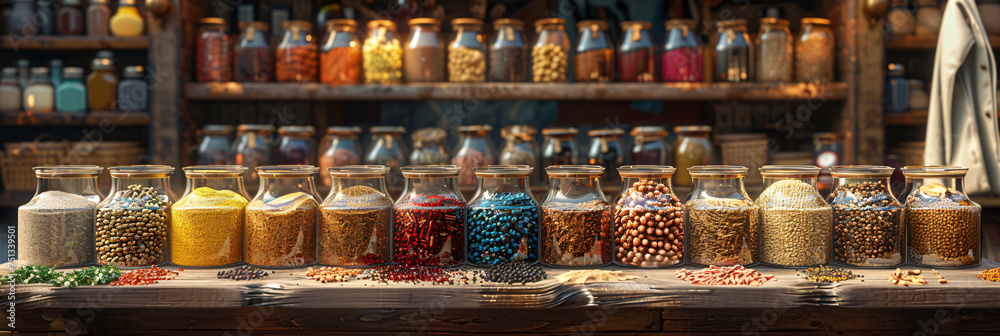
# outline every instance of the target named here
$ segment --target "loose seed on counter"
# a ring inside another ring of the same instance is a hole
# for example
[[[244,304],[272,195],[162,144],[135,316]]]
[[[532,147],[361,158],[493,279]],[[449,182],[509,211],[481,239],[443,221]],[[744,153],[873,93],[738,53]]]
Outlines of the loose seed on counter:
[[[245,265],[236,268],[224,271],[220,271],[216,274],[218,279],[227,279],[240,281],[241,280],[252,280],[263,279],[269,275],[266,271],[254,268],[250,266]]]
[[[993,282],[1000,282],[1000,267],[996,268],[990,269],[985,269],[981,271],[977,278],[988,281]]]
[[[765,282],[772,281],[777,281],[774,275],[764,275],[753,269],[746,268],[741,265],[730,266],[726,267],[717,267],[713,265],[703,269],[691,271],[683,269],[676,271],[675,275],[682,280],[699,285],[733,285],[762,286]]]
[[[574,271],[569,271],[559,275],[556,277],[561,283],[578,284],[583,284],[597,282],[605,282],[626,281],[635,279],[639,276],[626,275],[623,271],[601,270],[576,270]]]
[[[894,285],[907,286],[910,284],[918,284],[923,285],[927,283],[921,275],[921,270],[917,269],[904,271],[898,268],[890,274],[889,278],[889,282]]]
[[[797,272],[799,276],[815,283],[834,283],[857,278],[863,278],[863,275],[855,274],[851,271],[839,267],[823,266],[813,267]]]
[[[160,280],[172,280],[180,273],[166,270],[154,265],[148,268],[144,268],[126,271],[122,273],[118,280],[110,283],[111,286],[122,286],[145,285],[156,283]]]
[[[483,280],[489,282],[511,284],[519,283],[524,284],[537,282],[548,278],[544,269],[536,265],[530,264],[523,262],[512,262],[492,265],[484,271],[481,272]]]
[[[306,277],[323,283],[336,282],[346,282],[355,277],[363,271],[362,269],[348,269],[337,267],[322,267],[315,269],[309,267],[306,273]]]

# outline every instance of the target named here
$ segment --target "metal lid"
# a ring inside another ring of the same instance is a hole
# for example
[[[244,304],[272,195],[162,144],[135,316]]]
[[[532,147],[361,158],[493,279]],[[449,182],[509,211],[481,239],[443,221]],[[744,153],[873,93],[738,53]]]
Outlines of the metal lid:
[[[802,18],[800,23],[804,25],[808,24],[825,25],[829,26],[832,22],[828,19],[824,18]]]
[[[127,78],[142,78],[144,75],[144,68],[141,66],[126,66],[124,72],[124,77]]]
[[[369,132],[373,134],[401,134],[406,132],[406,128],[401,126],[374,126],[369,128]]]
[[[456,18],[451,21],[451,25],[455,26],[456,25],[477,25],[481,26],[483,25],[483,21],[478,19],[472,18]]]
[[[901,169],[903,174],[908,178],[959,178],[965,176],[969,169],[961,166],[951,166],[932,165],[928,166],[905,166]]]
[[[540,19],[535,21],[534,24],[536,27],[544,25],[565,25],[565,20],[564,20],[560,18],[548,18],[544,19]]]
[[[120,166],[108,168],[109,171],[112,177],[123,178],[160,178],[169,176],[174,171],[174,167],[162,165],[134,165],[132,166]]]
[[[201,25],[226,25],[226,20],[222,18],[212,17],[206,17],[198,20],[198,24]]]
[[[668,133],[664,127],[660,126],[642,126],[638,127],[634,127],[629,134],[634,137],[638,136],[647,137],[663,137],[668,135]]]
[[[308,177],[316,174],[320,168],[312,165],[273,165],[271,166],[264,166],[256,167],[259,176],[271,178],[275,177],[282,178],[280,177],[299,178]]]
[[[673,176],[676,171],[676,168],[671,166],[645,165],[631,165],[629,166],[622,166],[617,169],[619,174],[624,178],[669,178]]]
[[[779,177],[784,178],[816,178],[822,169],[816,166],[808,165],[766,165],[759,168],[760,173],[762,177],[769,178]]]
[[[614,129],[596,129],[588,131],[587,135],[591,137],[620,137],[624,135],[624,130],[616,128]]]
[[[726,165],[700,165],[687,168],[691,177],[704,178],[730,178],[743,177],[748,173],[748,168],[744,166]]]
[[[408,25],[412,26],[417,25],[430,25],[439,26],[441,25],[441,21],[433,18],[415,18],[408,21]]]
[[[114,70],[114,61],[110,58],[106,58],[100,57],[92,60],[92,70]]]
[[[202,134],[213,135],[227,135],[233,132],[233,127],[229,125],[208,124],[210,125],[205,125],[202,129]]]
[[[390,171],[389,167],[382,165],[346,165],[348,166],[330,167],[328,169],[328,174],[333,177],[344,178],[380,178],[385,176]]]
[[[265,133],[269,133],[274,132],[275,129],[274,126],[267,124],[242,124],[237,127],[237,131],[240,133],[246,132]]]
[[[454,165],[418,165],[416,166],[406,166],[401,168],[402,176],[409,178],[432,177],[457,177],[460,173],[462,169],[461,167]]]
[[[695,20],[691,19],[672,19],[664,22],[665,27],[668,31],[675,28],[682,27],[686,28],[691,29],[695,28],[696,24],[697,24]]]
[[[765,25],[778,25],[786,27],[790,24],[788,20],[774,17],[766,17],[760,19],[760,23],[762,26]]]
[[[49,74],[50,72],[49,68],[43,67],[32,67],[29,72],[33,75],[40,75]]]
[[[64,78],[70,78],[74,79],[79,78],[83,78],[84,76],[84,69],[79,67],[68,67],[63,70],[63,74]]]
[[[36,177],[43,178],[69,178],[96,177],[105,169],[103,167],[94,165],[62,165],[60,166],[47,166],[33,167]]]
[[[435,143],[433,144],[443,143],[447,136],[447,132],[443,129],[435,127],[425,127],[417,130],[411,134],[411,138],[415,144],[419,144],[424,142],[429,143]]]
[[[186,177],[238,177],[244,175],[249,168],[239,165],[197,165],[182,168]]]
[[[243,30],[250,26],[257,30],[265,32],[269,31],[270,26],[267,22],[261,21],[254,21],[250,22],[240,22],[237,27],[241,30]]]
[[[814,133],[813,135],[813,139],[816,140],[823,140],[836,141],[838,138],[837,134],[833,133],[824,132],[820,132],[818,133]]]
[[[474,168],[475,176],[482,178],[500,178],[504,177],[523,178],[528,178],[533,171],[532,167],[524,165],[491,165],[487,167],[480,167]]]
[[[311,136],[315,134],[315,128],[312,126],[307,126],[294,125],[290,126],[283,126],[278,129],[278,133],[282,135],[289,134],[304,135]]]
[[[834,166],[830,168],[831,174],[834,178],[845,177],[845,178],[858,177],[864,178],[866,177],[887,178],[891,176],[895,169],[895,168],[887,166],[867,165],[847,165],[843,166]]]
[[[603,173],[605,169],[604,167],[596,165],[553,165],[545,168],[546,174],[550,177],[562,177],[571,178],[573,177],[588,178],[600,177]]]
[[[368,22],[367,27],[370,30],[375,30],[382,27],[386,28],[391,31],[396,31],[397,28],[396,23],[390,20],[373,20]]]
[[[601,30],[607,30],[608,26],[607,22],[603,20],[584,20],[582,21],[578,21],[576,25],[578,29],[590,28],[594,26]]]
[[[575,128],[569,127],[571,128],[546,128],[542,130],[542,134],[548,136],[572,136],[578,134],[578,130]]]
[[[313,23],[308,21],[298,20],[291,20],[283,23],[283,29],[287,31],[291,29],[292,27],[296,27],[303,31],[307,33],[313,30]]]
[[[524,24],[522,20],[507,18],[502,18],[493,21],[493,25],[494,29],[498,31],[502,28],[506,26],[510,26],[514,28],[523,30]]]
[[[638,26],[639,28],[644,30],[648,30],[652,28],[652,23],[648,21],[625,21],[620,24],[623,31],[626,31],[633,28]]]
[[[326,134],[335,135],[344,135],[351,136],[349,135],[357,136],[362,132],[362,128],[358,126],[331,126],[326,129]]]
[[[354,27],[358,26],[358,22],[356,20],[348,19],[330,19],[325,22],[325,26],[330,29],[335,26],[347,26]]]
[[[711,132],[712,128],[711,126],[701,125],[694,126],[678,126],[674,127],[674,133],[683,133],[704,132]]]

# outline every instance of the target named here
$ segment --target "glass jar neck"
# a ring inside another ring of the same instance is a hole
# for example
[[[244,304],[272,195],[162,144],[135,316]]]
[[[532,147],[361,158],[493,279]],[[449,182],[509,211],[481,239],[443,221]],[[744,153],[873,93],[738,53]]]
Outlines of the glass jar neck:
[[[763,177],[763,183],[765,190],[773,184],[780,181],[787,180],[796,180],[810,185],[814,188],[818,187],[817,186],[817,177]]]
[[[330,191],[330,196],[336,195],[345,189],[358,186],[369,187],[378,191],[385,195],[388,195],[385,184],[385,178],[383,177],[362,178],[342,177],[332,177],[332,187]]]
[[[166,195],[172,202],[175,198],[170,188],[169,176],[159,177],[144,177],[140,178],[128,177],[116,177],[112,176],[112,181],[111,194],[113,195],[119,192],[128,191],[130,185],[138,185],[144,188],[152,188],[155,190],[159,191],[161,196]]]
[[[478,180],[477,195],[486,193],[487,194],[500,193],[504,192],[513,194],[522,193],[530,194],[527,185],[528,177],[480,177]]]
[[[247,199],[249,198],[244,187],[244,178],[241,176],[233,176],[231,177],[188,177],[185,195],[190,194],[196,189],[201,188],[210,188],[218,191],[227,190],[235,192]]]
[[[689,199],[697,198],[701,199],[708,198],[716,198],[739,199],[748,200],[750,199],[744,187],[744,177],[722,178],[707,178],[692,176],[693,183]]]
[[[628,189],[633,188],[635,184],[644,184],[648,181],[652,181],[657,184],[662,184],[667,186],[669,190],[673,191],[672,178],[670,177],[623,177],[622,194],[624,194]],[[646,190],[651,192],[654,190]]]
[[[677,133],[679,137],[696,138],[708,138],[710,133],[710,131],[682,131]]]
[[[41,177],[36,177],[37,183],[35,196],[47,191],[60,191],[68,193],[80,195],[88,198],[95,202],[99,202],[103,197],[97,185],[97,175],[88,177],[63,178]]]
[[[426,194],[447,196],[451,196],[455,198],[464,200],[458,188],[457,177],[405,177],[406,182],[403,195],[414,194]]]
[[[576,202],[583,202],[591,200],[598,200],[607,201],[601,189],[600,182],[600,176],[588,177],[557,177],[550,176],[549,181],[549,193],[552,195],[546,199],[570,199]]]
[[[963,195],[965,194],[964,187],[964,177],[915,177],[911,178],[906,178],[906,183],[907,187],[906,193],[907,195],[911,194],[918,189],[936,184],[938,184],[946,188],[954,190]]]
[[[316,190],[313,176],[291,177],[287,177],[261,176],[261,182],[256,199],[262,199],[266,202],[272,199],[296,192],[303,192],[318,200],[318,195]]]

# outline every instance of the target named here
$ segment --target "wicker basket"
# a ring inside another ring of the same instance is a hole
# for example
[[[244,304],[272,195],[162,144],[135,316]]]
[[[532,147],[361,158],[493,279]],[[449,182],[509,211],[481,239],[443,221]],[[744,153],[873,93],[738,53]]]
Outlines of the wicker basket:
[[[762,184],[762,180],[759,170],[760,167],[767,162],[767,156],[768,140],[765,133],[750,133],[746,134],[727,134],[717,135],[716,140],[720,146],[722,163],[726,165],[736,165],[748,167],[748,172],[744,182],[749,185],[758,185]]]
[[[5,190],[18,191],[31,191],[37,188],[33,167],[64,164],[64,158],[68,146],[68,142],[42,142],[43,137],[41,136],[33,142],[18,142],[5,144],[5,151],[0,154],[0,170]]]
[[[896,154],[899,158],[900,164],[903,166],[919,166],[924,164],[925,143],[922,141],[906,141],[902,142],[899,142],[887,151],[891,154]]]
[[[65,161],[68,164],[76,164],[95,165],[107,168],[118,166],[122,166],[138,164],[139,157],[146,153],[146,148],[142,147],[138,142],[114,141],[103,141],[95,143],[83,141],[73,143],[68,149]],[[111,179],[109,173],[106,169],[102,173],[99,179],[99,185],[103,190],[109,188]]]

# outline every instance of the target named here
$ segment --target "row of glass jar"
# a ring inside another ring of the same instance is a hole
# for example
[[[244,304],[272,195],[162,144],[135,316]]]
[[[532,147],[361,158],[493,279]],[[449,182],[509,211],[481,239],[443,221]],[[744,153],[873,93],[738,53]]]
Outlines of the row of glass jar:
[[[9,33],[19,37],[29,38],[39,35],[77,35],[131,37],[140,36],[145,32],[145,22],[137,7],[135,0],[119,0],[117,8],[113,16],[107,0],[88,0],[89,4],[84,11],[83,0],[12,0],[6,27]]]
[[[92,72],[84,78],[84,69],[79,67],[61,67],[61,62],[51,68],[41,67],[30,68],[30,77],[20,75],[18,68],[10,67],[3,68],[0,80],[0,112],[26,111],[39,113],[56,111],[61,112],[106,111],[146,111],[148,107],[148,89],[144,77],[144,68],[140,66],[126,66],[124,70],[124,80],[119,81],[116,75],[113,58],[99,56],[93,61]],[[28,80],[22,85],[21,81],[24,76]]]
[[[982,209],[963,193],[964,167],[935,166],[903,168],[908,183],[904,206],[889,192],[888,179],[894,169],[883,166],[841,166],[831,169],[836,185],[826,202],[815,189],[818,166],[766,166],[760,169],[767,187],[755,202],[750,199],[742,184],[748,168],[740,166],[697,166],[689,169],[695,183],[683,204],[671,186],[672,166],[626,166],[618,168],[624,187],[614,202],[609,204],[599,186],[604,167],[564,165],[545,168],[551,182],[540,207],[526,186],[531,166],[493,166],[474,169],[480,187],[468,204],[457,187],[460,166],[409,166],[402,169],[407,186],[395,203],[386,193],[384,179],[390,168],[383,166],[347,166],[328,169],[335,185],[324,201],[317,194],[313,182],[317,166],[269,166],[256,168],[263,180],[255,198],[248,198],[242,183],[245,166],[196,166],[183,169],[188,180],[186,194],[178,200],[170,191],[168,179],[174,168],[163,166],[110,167],[113,180],[111,194],[101,202],[95,179],[103,169],[95,166],[36,167],[39,184],[35,197],[19,209],[19,262],[28,265],[75,266],[92,263],[136,267],[167,263],[191,267],[223,266],[244,262],[259,267],[293,267],[316,263],[338,266],[374,266],[394,258],[399,262],[431,266],[448,266],[464,262],[483,265],[515,261],[540,262],[552,266],[597,266],[612,263],[641,267],[665,267],[689,263],[699,265],[751,265],[759,263],[788,267],[804,267],[832,263],[863,267],[895,267],[905,262],[936,267],[959,267],[979,265]]]

